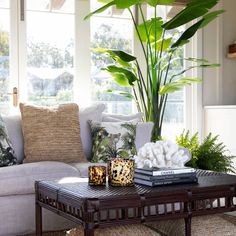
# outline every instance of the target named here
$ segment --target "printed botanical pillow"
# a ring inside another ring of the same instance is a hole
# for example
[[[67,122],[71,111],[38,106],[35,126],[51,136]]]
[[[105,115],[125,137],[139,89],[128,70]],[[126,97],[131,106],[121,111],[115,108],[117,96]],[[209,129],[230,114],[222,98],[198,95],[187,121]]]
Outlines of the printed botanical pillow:
[[[135,141],[136,133],[136,128],[137,124],[133,123],[125,122],[99,122],[89,121],[91,129],[92,143],[93,144],[92,149],[92,162],[106,162],[109,158],[113,158],[117,157],[126,158],[133,157],[136,153]]]
[[[16,165],[17,163],[17,159],[14,153],[14,151],[10,142],[6,129],[5,125],[1,116],[0,117],[0,167]]]

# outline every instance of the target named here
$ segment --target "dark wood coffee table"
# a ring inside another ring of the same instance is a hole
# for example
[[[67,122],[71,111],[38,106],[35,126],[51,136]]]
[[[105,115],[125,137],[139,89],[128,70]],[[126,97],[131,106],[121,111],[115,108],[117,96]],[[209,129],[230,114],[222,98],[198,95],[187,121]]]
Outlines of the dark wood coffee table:
[[[116,225],[139,223],[170,219],[182,218],[185,219],[185,235],[191,236],[191,217],[196,216],[233,211],[236,210],[236,176],[198,170],[199,184],[188,184],[171,186],[153,187],[148,187],[140,185],[136,185],[132,187],[91,186],[86,182],[76,183],[68,183],[57,181],[38,181],[35,183],[36,195],[36,236],[42,235],[42,207],[43,207],[70,220],[83,225],[84,229],[84,235],[89,236],[94,236],[94,229],[108,227]]]

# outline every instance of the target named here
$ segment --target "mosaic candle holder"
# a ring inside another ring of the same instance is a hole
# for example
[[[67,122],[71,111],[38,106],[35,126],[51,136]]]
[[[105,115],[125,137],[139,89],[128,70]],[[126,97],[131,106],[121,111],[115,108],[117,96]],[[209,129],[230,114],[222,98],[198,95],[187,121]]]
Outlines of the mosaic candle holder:
[[[108,165],[108,181],[111,186],[133,186],[134,184],[134,160],[130,159],[127,159],[116,158],[108,160],[107,167]]]
[[[106,185],[106,167],[104,166],[89,166],[88,168],[89,184],[90,185]]]

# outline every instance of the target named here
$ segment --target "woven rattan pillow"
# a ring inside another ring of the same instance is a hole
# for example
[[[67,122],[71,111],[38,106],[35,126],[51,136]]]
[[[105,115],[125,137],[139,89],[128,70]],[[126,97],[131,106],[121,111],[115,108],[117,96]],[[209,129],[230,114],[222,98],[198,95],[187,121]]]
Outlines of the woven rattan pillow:
[[[80,127],[78,113],[79,109],[76,104],[65,104],[50,108],[27,105],[21,103],[20,108],[22,119],[22,128],[24,139],[24,147],[25,157],[24,162],[49,161],[59,161],[68,163],[77,162],[85,162],[85,160],[80,137]]]

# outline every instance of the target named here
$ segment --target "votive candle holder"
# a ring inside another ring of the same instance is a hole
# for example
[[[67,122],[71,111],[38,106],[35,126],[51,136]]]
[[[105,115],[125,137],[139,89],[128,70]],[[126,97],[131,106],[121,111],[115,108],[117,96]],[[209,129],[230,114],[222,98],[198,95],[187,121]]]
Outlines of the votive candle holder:
[[[106,185],[106,167],[104,166],[89,166],[88,169],[89,185]]]
[[[114,186],[133,186],[134,184],[134,160],[132,159],[115,158],[113,159],[108,160],[107,166],[108,168],[108,181],[109,185]]]

